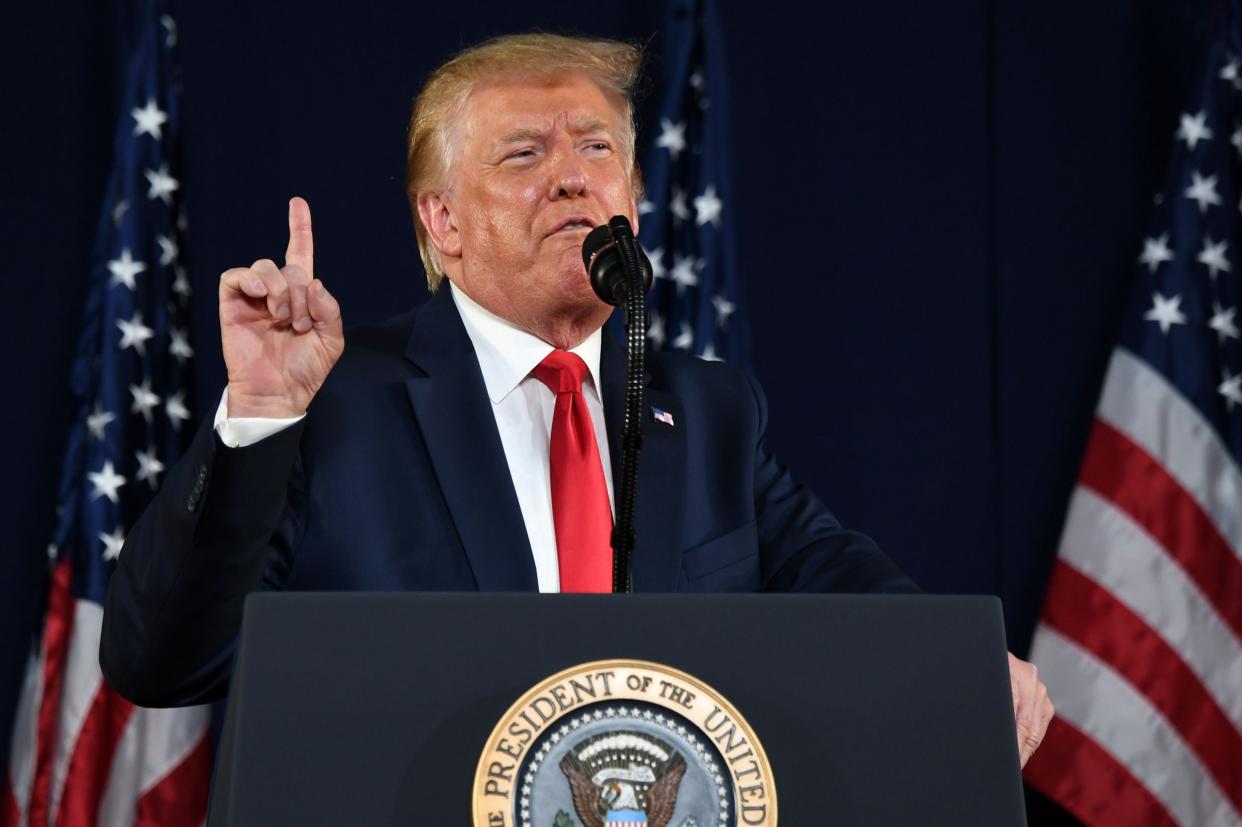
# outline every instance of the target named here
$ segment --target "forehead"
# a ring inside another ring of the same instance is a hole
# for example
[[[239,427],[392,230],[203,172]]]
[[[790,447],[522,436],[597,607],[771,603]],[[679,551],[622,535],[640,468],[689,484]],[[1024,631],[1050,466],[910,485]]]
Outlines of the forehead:
[[[514,130],[546,131],[563,122],[572,128],[594,128],[600,126],[619,131],[624,116],[621,102],[612,99],[588,76],[577,73],[563,73],[544,77],[506,77],[484,82],[475,88],[467,100],[460,125],[467,140],[495,141]]]

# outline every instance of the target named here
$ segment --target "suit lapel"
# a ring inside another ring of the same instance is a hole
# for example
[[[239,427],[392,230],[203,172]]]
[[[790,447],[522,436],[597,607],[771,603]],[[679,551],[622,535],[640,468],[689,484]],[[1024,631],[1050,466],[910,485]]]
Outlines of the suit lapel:
[[[649,372],[641,418],[644,438],[640,454],[636,504],[636,545],[631,559],[635,592],[669,592],[674,590],[679,578],[681,562],[681,530],[683,520],[686,448],[685,430],[687,426],[679,396],[653,388]],[[622,463],[621,436],[624,422],[625,352],[605,330],[601,359],[601,379],[615,496],[619,498]],[[671,414],[674,422],[672,426],[655,421],[652,414],[653,406]]]
[[[406,355],[424,374],[407,380],[408,393],[441,489],[473,571],[478,588],[483,591],[537,590],[537,580],[529,541],[476,355],[446,285],[417,313]]]

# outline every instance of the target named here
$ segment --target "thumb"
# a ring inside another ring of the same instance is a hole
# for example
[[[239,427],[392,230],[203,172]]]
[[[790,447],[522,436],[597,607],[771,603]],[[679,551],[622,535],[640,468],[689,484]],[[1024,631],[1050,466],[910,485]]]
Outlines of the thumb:
[[[309,205],[303,198],[294,196],[290,201],[288,214],[289,240],[285,260],[286,265],[298,265],[310,278],[314,279],[313,258],[313,241],[311,215]]]
[[[316,327],[322,329],[327,329],[332,332],[339,332],[341,325],[341,312],[339,304],[335,298],[329,293],[321,280],[316,279],[312,282],[308,291],[308,309]]]

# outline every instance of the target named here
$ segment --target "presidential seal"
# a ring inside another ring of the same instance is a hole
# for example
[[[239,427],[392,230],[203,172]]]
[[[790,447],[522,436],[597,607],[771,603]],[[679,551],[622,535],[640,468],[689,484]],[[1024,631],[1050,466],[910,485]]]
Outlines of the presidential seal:
[[[754,732],[734,707],[710,686],[683,672],[653,662],[614,660],[583,664],[547,678],[522,696],[507,712],[492,733],[480,757],[473,788],[474,827],[772,827],[778,822],[776,793],[767,758]]]

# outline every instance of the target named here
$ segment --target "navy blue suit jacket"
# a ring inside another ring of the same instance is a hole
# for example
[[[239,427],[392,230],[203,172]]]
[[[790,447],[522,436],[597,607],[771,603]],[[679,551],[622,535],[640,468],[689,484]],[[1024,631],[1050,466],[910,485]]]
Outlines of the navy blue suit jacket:
[[[387,323],[350,331],[345,352],[299,424],[247,448],[225,449],[207,420],[141,520],[130,530],[109,589],[101,645],[103,673],[123,695],[144,706],[198,703],[224,695],[245,596],[256,589],[353,590],[536,590],[533,557],[477,358],[448,290],[442,290],[426,304]],[[646,403],[673,414],[673,427],[646,417],[639,474],[633,576],[635,591],[913,591],[917,588],[863,535],[843,529],[815,495],[793,481],[765,447],[765,400],[754,382],[735,369],[680,354],[658,353],[649,358]],[[609,443],[619,473],[625,355],[618,346],[605,342],[600,369]]]

